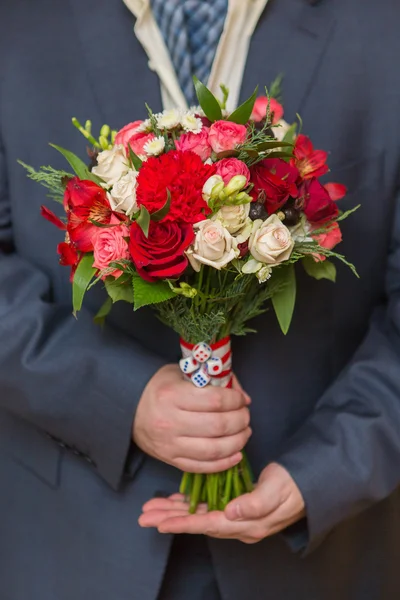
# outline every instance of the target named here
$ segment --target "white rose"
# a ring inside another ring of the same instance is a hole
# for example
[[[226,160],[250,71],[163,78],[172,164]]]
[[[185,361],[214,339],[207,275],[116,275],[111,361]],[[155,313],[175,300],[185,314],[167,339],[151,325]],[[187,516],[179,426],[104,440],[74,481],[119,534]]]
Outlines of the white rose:
[[[157,121],[157,125],[160,130],[168,130],[176,128],[180,123],[181,118],[181,114],[179,110],[174,109],[164,111],[156,116]]]
[[[272,126],[272,130],[275,137],[278,141],[283,141],[283,139],[290,128],[292,126],[283,119],[281,119],[275,124],[277,125]]]
[[[131,216],[139,210],[136,198],[137,182],[138,172],[131,169],[113,186],[112,192],[108,194],[108,196],[111,206],[114,211],[124,213],[129,216]]]
[[[157,156],[161,154],[164,150],[165,148],[165,141],[164,137],[160,136],[159,136],[147,142],[144,146],[144,151],[145,151],[147,155],[153,156]]]
[[[281,222],[277,215],[273,214],[265,221],[260,220],[254,221],[252,233],[249,242],[249,250],[254,259],[262,263],[274,265],[287,260],[290,256],[294,246],[294,242],[287,227]]]
[[[236,205],[227,205],[222,207],[213,218],[215,220],[219,220],[224,227],[232,234],[238,233],[247,225],[250,220],[249,218],[250,204]]]
[[[192,266],[196,271],[200,271],[200,263],[211,266],[219,270],[230,262],[240,254],[237,247],[236,241],[222,224],[218,221],[209,220],[205,220],[194,225],[194,228],[197,232],[193,246],[187,251],[187,255]]]
[[[109,186],[113,185],[124,175],[128,172],[129,166],[125,154],[123,145],[116,145],[111,149],[100,152],[97,158],[97,166],[93,167],[92,173],[104,180]]]
[[[207,203],[210,199],[212,194],[213,188],[218,184],[221,189],[221,190],[225,188],[224,184],[223,179],[220,175],[213,175],[206,181],[203,187],[202,193],[203,197],[203,198]]]

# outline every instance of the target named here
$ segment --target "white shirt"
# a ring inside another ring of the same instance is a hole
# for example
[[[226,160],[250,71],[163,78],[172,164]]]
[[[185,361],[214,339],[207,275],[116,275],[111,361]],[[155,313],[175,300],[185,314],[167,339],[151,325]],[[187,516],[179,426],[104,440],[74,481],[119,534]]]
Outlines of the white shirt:
[[[251,38],[256,26],[268,0],[228,0],[228,11],[223,32],[216,53],[209,80],[207,85],[214,95],[220,97],[220,83],[226,84],[230,91],[227,107],[230,111],[237,107]],[[124,0],[125,4],[137,19],[134,29],[136,36],[141,43],[149,58],[149,68],[157,73],[160,79],[163,104],[165,109],[176,107],[189,108],[183,94],[167,48],[160,31],[151,11],[150,0]]]

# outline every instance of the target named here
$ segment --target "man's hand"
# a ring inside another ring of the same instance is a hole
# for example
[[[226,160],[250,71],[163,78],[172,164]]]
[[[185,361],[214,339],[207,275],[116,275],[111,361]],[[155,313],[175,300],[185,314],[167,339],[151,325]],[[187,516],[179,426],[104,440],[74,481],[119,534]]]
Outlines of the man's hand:
[[[167,499],[154,499],[145,504],[138,523],[143,527],[156,527],[160,533],[189,534],[202,534],[217,538],[237,539],[245,543],[253,544],[284,529],[305,516],[305,504],[299,489],[287,471],[280,464],[272,463],[264,469],[255,490],[251,493],[242,496],[233,501],[226,507],[225,512],[207,512],[206,505],[201,505],[195,515],[189,515],[188,506],[182,495],[176,494]]]
[[[227,389],[210,386],[200,389],[184,380],[179,367],[174,365],[168,365],[158,371],[150,381],[144,391],[138,406],[133,427],[133,441],[147,454],[184,471],[195,473],[211,473],[225,470],[239,463],[242,457],[240,452],[246,444],[251,434],[249,426],[250,417],[247,405],[251,402],[235,379],[234,389]]]

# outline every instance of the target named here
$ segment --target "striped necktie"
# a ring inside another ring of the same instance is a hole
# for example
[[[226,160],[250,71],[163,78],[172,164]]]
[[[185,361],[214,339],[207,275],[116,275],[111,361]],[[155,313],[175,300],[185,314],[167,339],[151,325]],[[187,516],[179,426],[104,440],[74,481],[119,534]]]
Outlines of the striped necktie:
[[[183,93],[189,105],[197,104],[192,78],[195,74],[202,82],[207,83],[209,77],[221,34],[223,30],[228,7],[228,0],[150,0],[153,13],[167,47]]]

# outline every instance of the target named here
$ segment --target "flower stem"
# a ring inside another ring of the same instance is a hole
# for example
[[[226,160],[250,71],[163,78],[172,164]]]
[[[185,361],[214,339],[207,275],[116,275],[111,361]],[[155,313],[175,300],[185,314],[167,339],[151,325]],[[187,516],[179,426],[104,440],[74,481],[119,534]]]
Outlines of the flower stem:
[[[201,492],[204,478],[202,474],[196,473],[194,476],[193,484],[190,496],[190,505],[189,510],[190,514],[195,514],[200,500]]]

